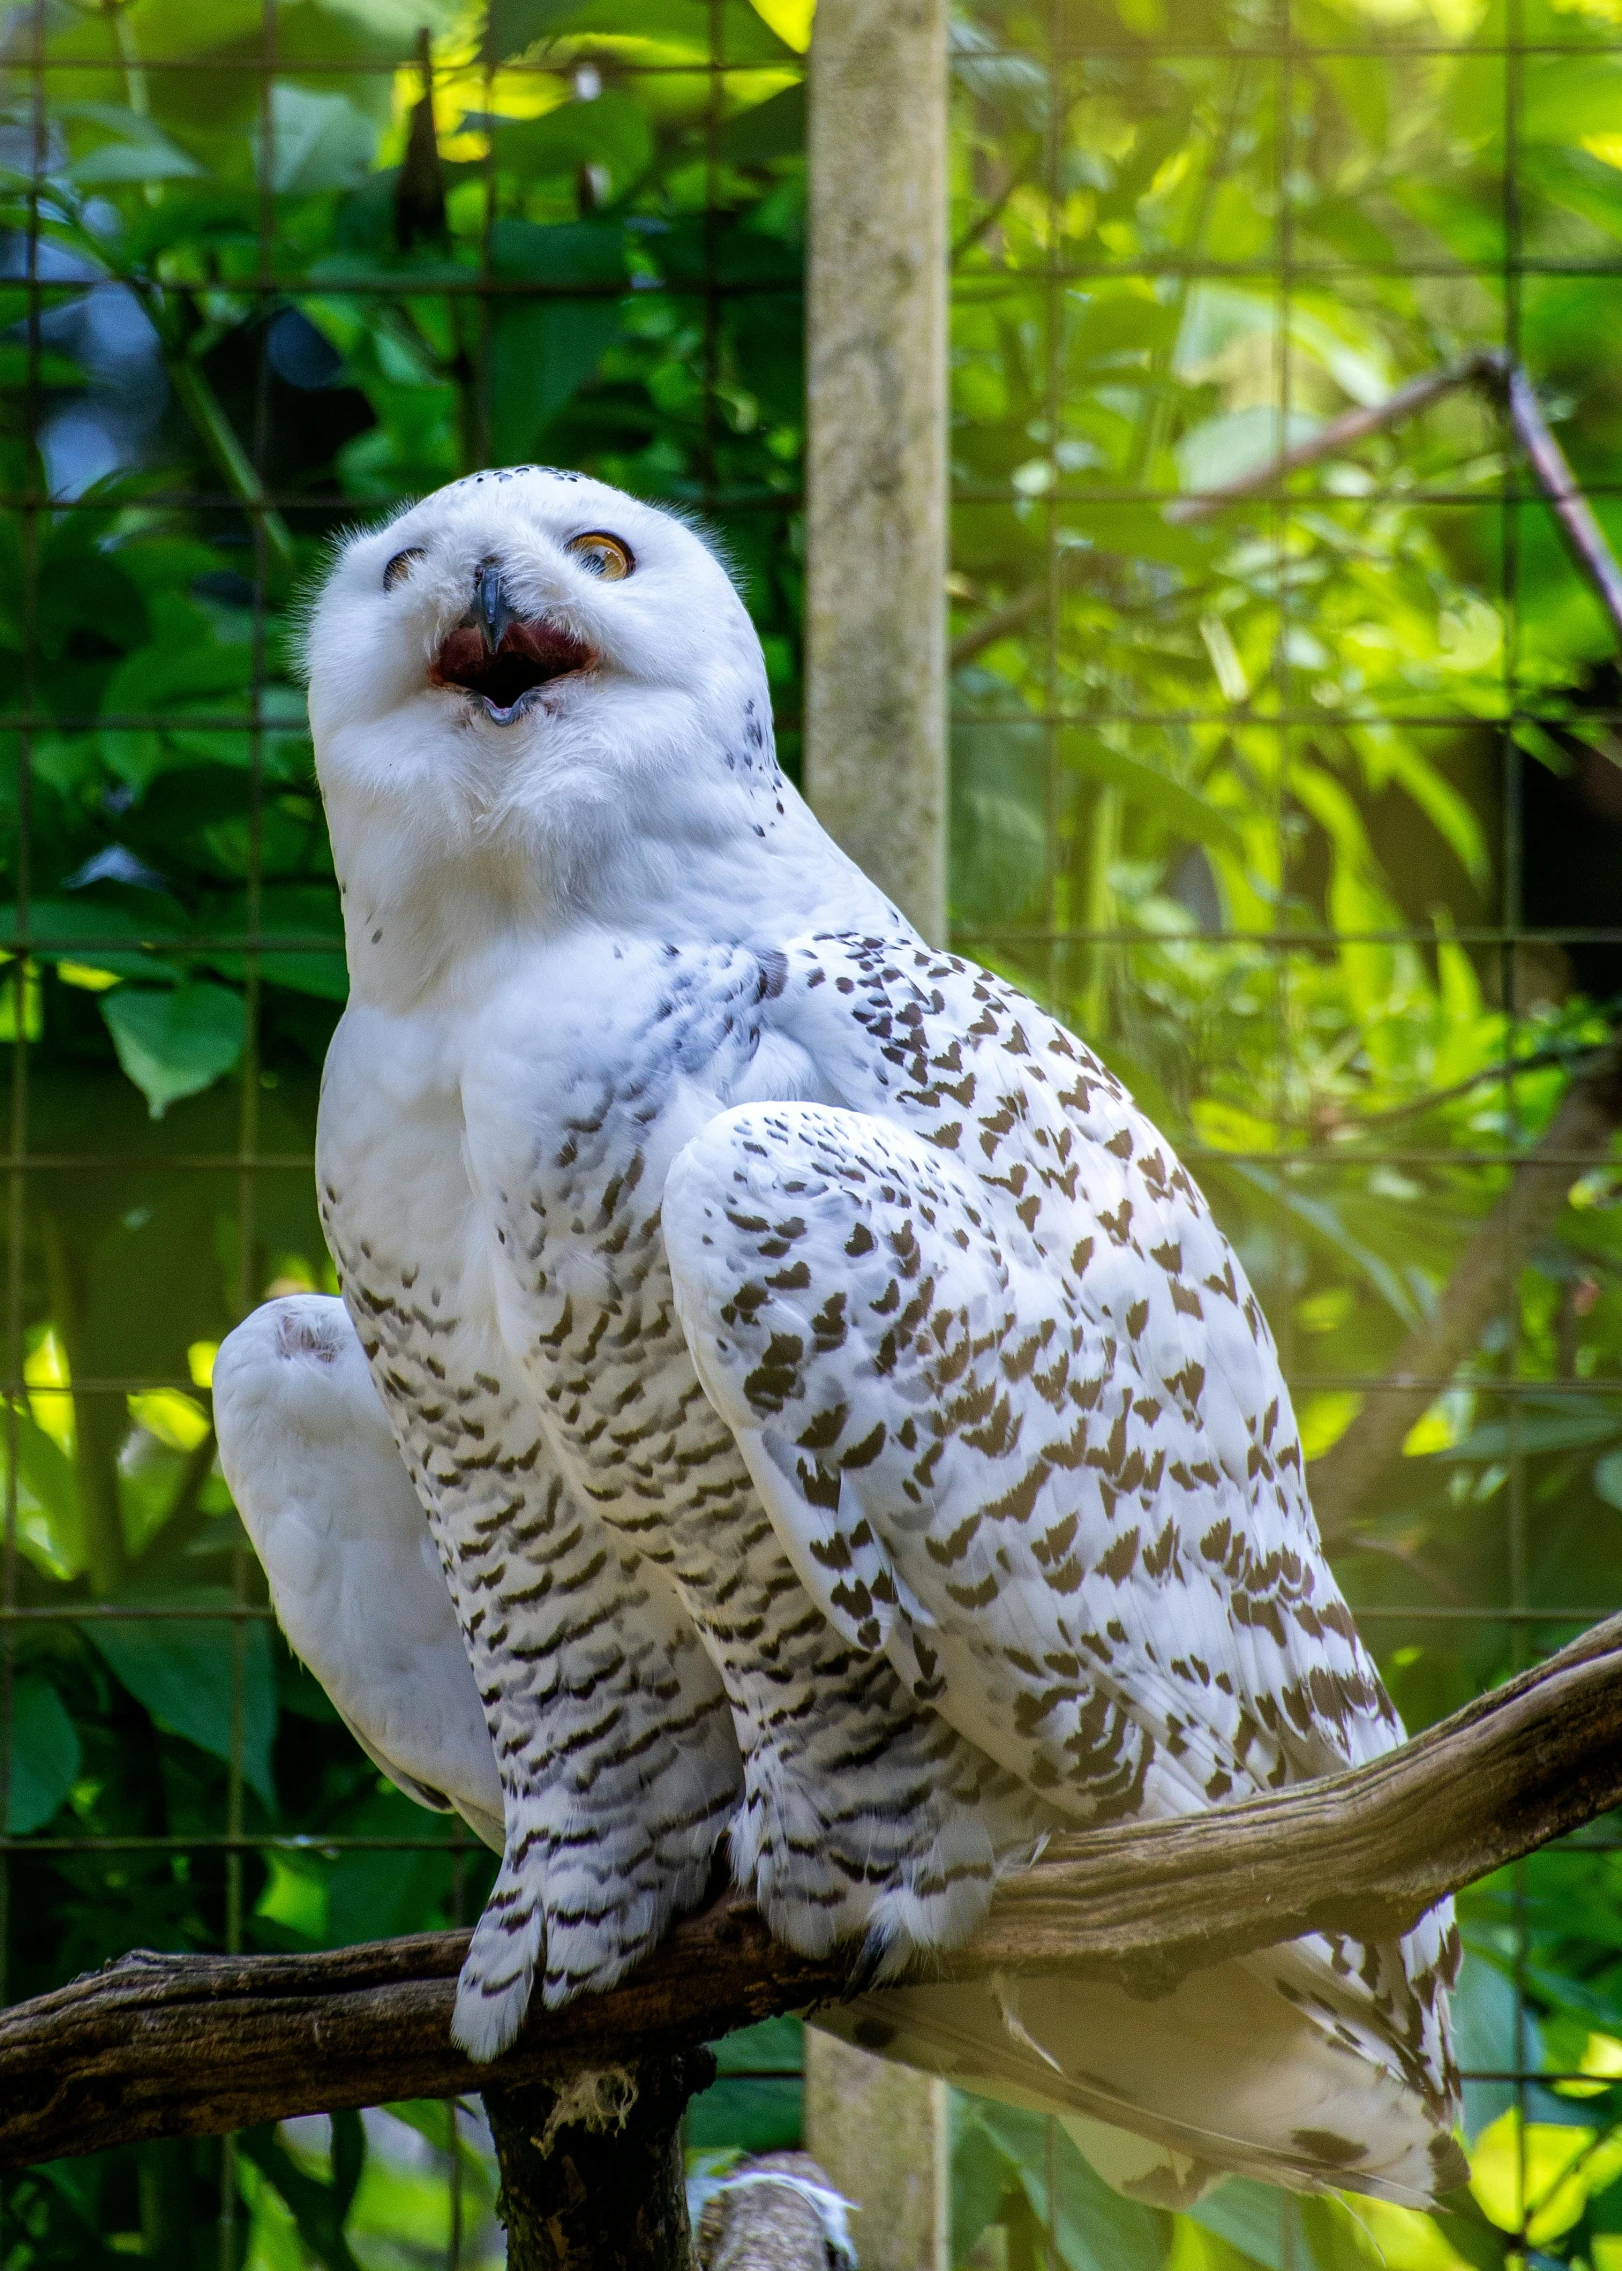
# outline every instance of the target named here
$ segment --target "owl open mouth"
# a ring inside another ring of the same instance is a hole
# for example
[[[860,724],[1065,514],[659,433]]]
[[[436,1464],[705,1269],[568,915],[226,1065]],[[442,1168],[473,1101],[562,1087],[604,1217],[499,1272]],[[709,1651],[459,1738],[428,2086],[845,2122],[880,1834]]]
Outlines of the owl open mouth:
[[[572,634],[547,621],[515,619],[507,621],[497,646],[492,650],[480,625],[462,625],[448,633],[428,670],[431,684],[461,688],[481,698],[493,723],[510,723],[530,706],[529,698],[540,688],[558,678],[589,666],[594,659],[590,648]]]

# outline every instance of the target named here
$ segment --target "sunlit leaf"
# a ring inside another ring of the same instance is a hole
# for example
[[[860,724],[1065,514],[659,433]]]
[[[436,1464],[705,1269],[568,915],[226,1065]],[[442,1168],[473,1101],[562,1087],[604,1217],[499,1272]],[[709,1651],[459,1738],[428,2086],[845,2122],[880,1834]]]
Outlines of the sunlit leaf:
[[[274,187],[281,194],[305,194],[353,187],[365,178],[373,159],[377,138],[375,125],[343,95],[279,81],[271,92],[271,121]]]

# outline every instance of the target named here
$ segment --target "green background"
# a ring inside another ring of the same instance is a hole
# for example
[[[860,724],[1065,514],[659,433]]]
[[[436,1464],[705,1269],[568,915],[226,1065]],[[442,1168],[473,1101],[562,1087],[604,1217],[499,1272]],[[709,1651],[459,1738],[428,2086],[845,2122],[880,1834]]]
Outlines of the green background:
[[[345,987],[337,909],[294,668],[298,615],[335,532],[479,463],[543,458],[697,511],[722,543],[764,639],[784,760],[798,766],[805,8],[794,0],[499,0],[491,14],[394,0],[139,0],[92,10],[55,1],[5,18],[0,165],[0,830],[9,1203],[5,1260],[8,1750],[4,1992],[28,1996],[132,1946],[306,1948],[471,1918],[490,1877],[484,1853],[382,1784],[278,1638],[213,1459],[206,1384],[213,1345],[267,1291],[330,1284],[308,1167],[317,1077]],[[1163,509],[1483,343],[1522,356],[1602,521],[1622,532],[1622,24],[1605,0],[1055,4],[954,18],[952,918],[959,944],[1029,985],[1100,1049],[1189,1158],[1251,1269],[1279,1339],[1312,1457],[1355,1423],[1406,1334],[1432,1313],[1464,1244],[1622,1000],[1622,696],[1613,635],[1479,392],[1196,526]],[[1227,2184],[1189,2218],[1127,2206],[1034,2118],[955,2100],[953,2249],[959,2263],[1132,2271],[1563,2261],[1622,2271],[1622,1951],[1614,1825],[1603,1824],[1468,1896],[1459,2025],[1476,2182],[1436,2220]],[[1411,1727],[1439,1716],[1615,1606],[1622,1587],[1622,1167],[1573,1162],[1568,1206],[1366,1507],[1331,1525],[1336,1566]],[[492,2167],[475,2120],[428,2104],[248,2133],[227,2165],[211,2140],[68,2161],[6,2183],[0,2257],[9,2265],[497,2263]],[[786,2020],[734,2040],[688,2131],[696,2169],[799,2134],[799,2028]],[[422,23],[431,31],[441,175],[407,158]]]

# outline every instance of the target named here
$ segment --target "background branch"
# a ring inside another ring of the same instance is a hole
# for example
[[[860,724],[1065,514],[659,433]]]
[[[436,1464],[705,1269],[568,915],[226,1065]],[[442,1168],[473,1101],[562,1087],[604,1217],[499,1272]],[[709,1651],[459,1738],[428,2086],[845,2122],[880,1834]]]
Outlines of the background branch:
[[[1437,1381],[1449,1377],[1478,1345],[1484,1329],[1513,1296],[1516,1275],[1528,1250],[1548,1231],[1563,1210],[1575,1174],[1572,1155],[1603,1156],[1622,1117],[1622,1076],[1616,1048],[1608,1048],[1570,1086],[1552,1121],[1528,1156],[1513,1169],[1509,1186],[1472,1236],[1427,1322],[1409,1336],[1381,1384],[1330,1450],[1311,1465],[1308,1483],[1326,1545],[1331,1552],[1352,1543],[1351,1525],[1400,1451],[1410,1429],[1437,1398]]]
[[[1500,404],[1536,478],[1558,520],[1577,564],[1622,640],[1622,570],[1550,426],[1525,368],[1499,349],[1484,349],[1408,383],[1381,402],[1354,408],[1291,448],[1275,454],[1231,482],[1166,503],[1165,519],[1180,526],[1204,523],[1231,505],[1277,492],[1292,474],[1346,453],[1375,435],[1397,428],[1449,394],[1474,386]],[[950,667],[959,668],[999,639],[1020,629],[1046,602],[1045,581],[1023,587],[978,622],[966,626],[950,644]]]
[[[467,1933],[434,1934],[305,1956],[133,1956],[0,2016],[0,2166],[83,2153],[156,2136],[206,2132],[387,2100],[530,2087],[685,2051],[736,2026],[845,1993],[845,1961],[808,1962],[775,1943],[749,1902],[730,1892],[679,1925],[628,1981],[556,2013],[535,2012],[518,2047],[492,2066],[476,2068],[450,2046],[448,2026]],[[1009,1970],[1115,1978],[1138,1992],[1161,1992],[1187,1971],[1317,1929],[1388,1937],[1441,1897],[1622,1802],[1622,1617],[1616,1617],[1523,1676],[1368,1767],[1199,1817],[1067,1836],[1000,1890],[983,1931],[939,1963],[943,1976],[971,1979]]]
[[[1231,483],[1168,503],[1166,519],[1185,525],[1207,520],[1230,504],[1273,491],[1293,473],[1343,453],[1376,434],[1396,428],[1450,392],[1475,386],[1500,403],[1538,482],[1558,519],[1576,562],[1602,604],[1618,637],[1622,639],[1622,571],[1554,434],[1524,366],[1499,349],[1480,349],[1456,364],[1417,378],[1381,402],[1352,410],[1292,448],[1274,456]]]

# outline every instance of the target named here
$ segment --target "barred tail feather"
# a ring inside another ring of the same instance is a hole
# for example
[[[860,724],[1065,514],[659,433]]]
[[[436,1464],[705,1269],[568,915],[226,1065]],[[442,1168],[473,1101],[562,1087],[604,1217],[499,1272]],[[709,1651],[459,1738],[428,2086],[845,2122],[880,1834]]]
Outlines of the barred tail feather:
[[[942,2075],[964,2089],[1059,2117],[1093,2165],[1123,2193],[1164,2207],[1187,2207],[1222,2173],[1237,2172],[1297,2190],[1348,2189],[1421,2209],[1465,2177],[1462,2157],[1450,2131],[1450,2095],[1416,2087],[1398,2055],[1376,2055],[1366,2039],[1357,2046],[1279,1989],[1278,1970],[1297,1968],[1295,1948],[1211,1966],[1152,2003],[1138,2000],[1111,1983],[1052,1978],[889,1987],[818,2014],[814,2024],[892,2059]]]
[[[488,2063],[510,2047],[522,2026],[545,1937],[543,1883],[504,1860],[476,1929],[460,1974],[451,2028],[452,2041],[475,2063]]]

